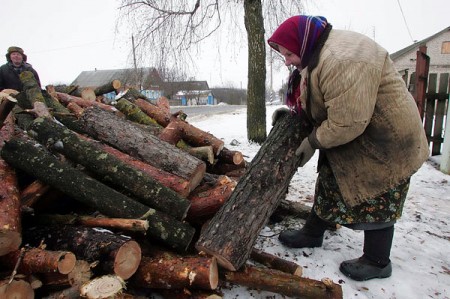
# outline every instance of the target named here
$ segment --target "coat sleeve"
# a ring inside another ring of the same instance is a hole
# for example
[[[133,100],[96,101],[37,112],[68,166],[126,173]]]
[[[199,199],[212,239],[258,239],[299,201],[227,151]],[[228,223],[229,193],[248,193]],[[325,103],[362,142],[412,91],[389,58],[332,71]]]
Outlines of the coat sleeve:
[[[323,99],[327,113],[327,117],[317,128],[309,138],[314,147],[326,149],[335,147],[350,142],[362,134],[370,122],[375,106],[377,99],[377,93],[381,78],[381,69],[372,64],[365,62],[357,62],[345,60],[334,60],[323,64],[322,68],[318,73],[319,88],[323,96]]]

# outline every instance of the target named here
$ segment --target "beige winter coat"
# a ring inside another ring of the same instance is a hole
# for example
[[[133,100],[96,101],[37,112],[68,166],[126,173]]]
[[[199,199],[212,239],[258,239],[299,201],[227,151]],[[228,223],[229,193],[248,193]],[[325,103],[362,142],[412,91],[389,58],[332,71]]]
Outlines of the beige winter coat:
[[[345,202],[351,206],[356,205],[385,192],[417,171],[429,155],[428,145],[416,104],[390,59],[387,51],[364,35],[352,32],[332,29],[321,51],[317,67],[313,69],[308,81],[308,68],[302,70],[301,95],[302,106],[306,107],[307,92],[306,81],[310,84],[311,115],[315,123],[315,130],[308,138],[314,147],[324,150],[332,168]]]

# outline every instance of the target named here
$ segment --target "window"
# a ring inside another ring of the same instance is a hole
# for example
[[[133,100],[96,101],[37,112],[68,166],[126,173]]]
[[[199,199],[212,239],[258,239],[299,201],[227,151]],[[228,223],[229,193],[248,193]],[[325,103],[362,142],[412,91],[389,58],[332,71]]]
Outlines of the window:
[[[444,41],[442,44],[441,54],[450,54],[450,41]]]

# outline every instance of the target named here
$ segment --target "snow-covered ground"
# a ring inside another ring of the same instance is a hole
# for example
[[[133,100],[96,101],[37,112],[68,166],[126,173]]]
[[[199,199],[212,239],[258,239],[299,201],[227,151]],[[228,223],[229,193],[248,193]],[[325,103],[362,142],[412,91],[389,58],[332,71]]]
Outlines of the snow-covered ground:
[[[326,232],[324,243],[322,248],[291,249],[284,247],[277,238],[280,231],[285,228],[286,223],[263,228],[255,246],[268,252],[296,262],[303,267],[303,276],[318,280],[327,277],[342,285],[344,299],[353,298],[359,299],[370,298],[413,299],[432,298],[450,299],[450,176],[438,171],[439,157],[433,157],[426,162],[412,178],[410,189],[404,208],[403,217],[397,222],[391,256],[393,264],[393,276],[386,279],[377,279],[364,282],[353,281],[339,272],[339,265],[342,261],[358,257],[362,254],[363,232],[344,228]],[[246,108],[234,112],[205,117],[197,116],[187,119],[191,124],[224,140],[226,148],[240,151],[245,155],[247,161],[251,161],[258,151],[260,146],[247,142],[246,117]],[[312,204],[316,174],[317,153],[292,179],[287,199]],[[223,290],[225,298],[287,298],[278,294],[267,292],[251,290],[241,286],[232,286]],[[270,132],[272,112],[281,106],[267,106],[267,132]],[[303,221],[286,224],[291,228],[301,228]],[[232,141],[239,141],[237,146],[231,145]]]

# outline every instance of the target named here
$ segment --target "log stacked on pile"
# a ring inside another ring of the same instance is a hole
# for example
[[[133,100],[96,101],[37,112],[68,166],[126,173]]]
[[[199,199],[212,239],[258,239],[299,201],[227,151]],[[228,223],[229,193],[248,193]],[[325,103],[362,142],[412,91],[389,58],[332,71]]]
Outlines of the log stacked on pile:
[[[228,234],[210,228],[226,224],[221,219],[228,209],[229,198],[238,206],[242,205],[244,189],[262,198],[273,182],[255,182],[270,171],[265,165],[274,161],[260,159],[261,168],[244,160],[242,153],[226,148],[222,140],[189,124],[183,111],[171,114],[167,99],[161,98],[155,106],[134,89],[130,89],[112,106],[103,102],[101,94],[113,91],[120,87],[118,80],[94,90],[69,87],[65,89],[48,87],[42,92],[30,72],[23,72],[21,76],[25,92],[3,95],[9,103],[0,106],[1,121],[0,140],[1,157],[0,162],[0,263],[5,272],[0,272],[0,297],[31,298],[36,294],[46,298],[96,298],[146,296],[156,291],[166,298],[220,298],[219,287],[228,282],[241,284],[253,288],[281,293],[288,296],[342,298],[342,292],[339,285],[301,278],[301,266],[254,249],[254,239],[280,201],[292,174],[292,163],[287,170],[278,162],[276,180],[281,185],[268,194],[275,198],[266,205],[267,213],[260,216],[255,225],[244,234],[235,234],[230,241]],[[274,132],[283,131],[293,122],[287,119],[280,122],[285,124]],[[271,143],[280,136],[269,137],[269,144],[262,148],[270,153]],[[218,249],[223,237],[225,248],[231,258]],[[245,265],[248,258],[264,266]],[[237,262],[233,260],[239,250],[245,250]],[[231,211],[228,216],[234,221],[235,214]],[[236,245],[246,241],[245,249]],[[18,102],[17,106],[11,111],[11,103]],[[243,224],[249,215],[241,215]],[[242,183],[241,176],[246,176],[246,183]],[[250,210],[256,202],[251,200]],[[301,131],[296,138],[302,138]]]

